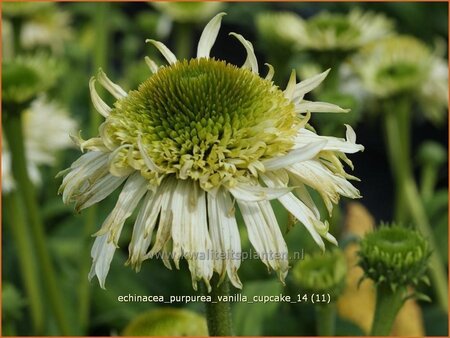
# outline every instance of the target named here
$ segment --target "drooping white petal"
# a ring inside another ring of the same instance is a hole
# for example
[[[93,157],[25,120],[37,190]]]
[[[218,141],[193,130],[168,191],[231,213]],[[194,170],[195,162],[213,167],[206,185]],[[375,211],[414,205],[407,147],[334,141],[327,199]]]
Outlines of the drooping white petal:
[[[173,178],[169,177],[162,181],[160,188],[156,191],[162,193],[161,200],[161,210],[159,220],[159,222],[154,244],[147,256],[151,257],[161,250],[163,250],[165,246],[171,237],[172,225],[174,211],[172,209],[172,201],[173,197],[177,184],[177,180]]]
[[[153,74],[156,74],[158,72],[159,66],[151,59],[147,56],[146,55],[144,59],[147,65]]]
[[[322,197],[330,214],[334,204],[338,203],[340,195],[352,198],[359,198],[360,196],[359,191],[348,181],[343,177],[334,174],[325,166],[320,161],[314,160],[310,160],[295,164],[286,169],[291,173],[296,176],[307,185],[317,190]]]
[[[302,100],[305,94],[315,89],[327,76],[330,70],[331,69],[329,69],[324,72],[316,75],[310,78],[304,80],[297,84],[294,91],[293,98],[294,101],[298,101]]]
[[[350,111],[350,109],[344,109],[336,105],[330,103],[322,102],[314,102],[303,100],[302,102],[295,105],[295,111],[298,113],[314,112],[319,113],[345,113]]]
[[[155,226],[157,218],[160,212],[162,196],[161,192],[161,188],[157,190],[155,194],[152,192],[147,192],[135,222],[133,229],[132,237],[129,246],[129,261],[139,272],[142,261],[146,258],[147,251],[150,245],[152,237],[152,233]]]
[[[294,149],[300,148],[313,142],[325,141],[326,143],[322,150],[327,151],[336,151],[344,153],[354,153],[364,150],[364,146],[356,143],[356,135],[354,135],[354,131],[351,127],[347,127],[347,140],[340,138],[319,135],[311,131],[304,128],[301,128],[298,133],[295,137],[294,142],[295,142]]]
[[[271,188],[265,187],[258,185],[251,185],[242,183],[234,187],[228,189],[237,200],[252,202],[275,199],[291,191],[292,188],[286,187],[275,187]]]
[[[210,21],[205,27],[200,38],[197,49],[197,58],[203,58],[201,57],[209,58],[211,49],[215,42],[220,29],[222,17],[227,14],[222,12],[213,17]]]
[[[271,206],[269,201],[263,201],[254,203],[250,202],[238,201],[239,208],[241,211],[248,233],[250,241],[259,255],[264,264],[278,272],[280,278],[283,282],[288,269],[288,255],[287,248]]]
[[[175,64],[177,61],[177,59],[175,55],[170,51],[168,47],[167,47],[162,43],[158,41],[152,39],[148,39],[144,42],[148,43],[152,43],[160,52],[165,58],[168,62],[170,64]]]
[[[78,197],[74,208],[78,211],[89,207],[101,201],[108,196],[115,190],[124,182],[127,177],[118,177],[107,174],[103,177],[90,186],[90,188]]]
[[[73,163],[68,174],[64,178],[62,183],[57,193],[62,193],[63,203],[67,203],[73,200],[74,196],[84,193],[89,188],[89,182],[95,182],[100,178],[107,173],[107,161],[108,155],[102,152],[93,151],[82,155],[78,160]]]
[[[108,117],[112,109],[101,99],[97,92],[95,88],[95,81],[96,81],[95,77],[91,77],[91,78],[89,82],[89,86],[91,98],[91,100],[95,108],[102,116],[107,117]]]
[[[241,35],[236,33],[231,33],[229,34],[237,38],[242,44],[245,48],[247,52],[247,57],[245,62],[243,66],[241,67],[245,68],[249,68],[251,69],[253,73],[258,74],[258,65],[256,57],[254,52],[253,45]]]
[[[88,277],[90,281],[95,276],[97,276],[101,288],[105,289],[105,280],[110,268],[110,265],[116,249],[116,245],[110,241],[108,241],[108,234],[104,234],[106,235],[98,236],[95,240],[93,246],[91,250],[91,255],[93,262]]]
[[[95,235],[99,236],[109,232],[109,239],[117,245],[118,239],[118,235],[126,219],[130,216],[141,199],[147,191],[147,187],[146,180],[141,176],[139,172],[137,172],[128,178],[119,196],[115,206],[104,222],[101,228]]]
[[[229,279],[234,286],[238,288],[242,288],[242,284],[237,274],[241,262],[240,257],[241,252],[240,235],[235,217],[234,207],[229,193],[223,188],[219,188],[215,195],[208,193],[208,211],[210,234],[212,242],[213,252],[214,257],[215,270],[224,278],[226,270]]]
[[[291,151],[287,154],[283,156],[278,157],[263,161],[263,164],[266,170],[275,170],[279,169],[284,168],[292,164],[303,161],[312,159],[322,150],[327,143],[327,141],[318,141],[306,145],[300,148]]]
[[[102,69],[99,69],[97,78],[100,84],[107,90],[117,99],[121,99],[127,96],[127,93],[118,85],[112,82],[103,71]]]
[[[296,72],[294,68],[291,73],[290,78],[287,85],[286,89],[284,91],[284,95],[286,99],[291,100],[292,100],[294,92],[296,85]]]
[[[267,74],[265,78],[265,80],[271,81],[273,79],[274,73],[274,67],[271,65],[267,63],[264,64],[269,68],[269,69]]]

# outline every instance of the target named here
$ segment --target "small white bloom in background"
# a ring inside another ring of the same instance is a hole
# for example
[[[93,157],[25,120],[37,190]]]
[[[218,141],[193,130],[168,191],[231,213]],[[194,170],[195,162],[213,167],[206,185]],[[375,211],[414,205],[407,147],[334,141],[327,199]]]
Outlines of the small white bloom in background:
[[[64,43],[70,39],[73,33],[70,26],[71,20],[69,13],[54,9],[56,10],[42,13],[24,22],[21,32],[21,43],[24,49],[28,49],[43,46],[49,47],[53,53],[61,53],[64,47]]]
[[[393,33],[394,23],[383,15],[372,12],[363,12],[359,10],[353,10],[346,14],[322,12],[306,20],[300,19],[303,27],[297,31],[299,37],[297,41],[298,45],[301,49],[320,50],[341,50],[343,51],[357,49],[367,44],[390,35]]]
[[[351,63],[353,68],[360,78],[364,89],[370,94],[380,98],[386,98],[401,94],[406,94],[417,100],[421,105],[426,117],[435,122],[441,122],[446,116],[445,112],[448,107],[448,62],[431,51],[429,47],[419,40],[410,36],[394,36],[379,41],[365,47],[353,58]]]
[[[206,2],[150,2],[154,7],[167,16],[172,20],[176,22],[203,22],[221,10],[221,8],[225,5],[221,2],[217,2],[210,1]]]
[[[78,126],[75,120],[70,117],[67,111],[54,102],[51,102],[42,95],[32,102],[31,106],[27,110],[23,112],[23,126],[24,142],[28,167],[28,172],[33,183],[40,184],[40,174],[38,168],[41,165],[55,165],[57,152],[74,146],[70,138],[69,134],[73,134],[76,130]],[[15,188],[15,184],[11,170],[11,158],[6,140],[2,138],[2,192],[8,192]]]
[[[347,111],[331,103],[306,101],[303,97],[325,79],[329,70],[298,83],[293,71],[285,91],[273,84],[274,69],[269,64],[267,76],[261,77],[252,44],[239,34],[231,33],[242,45],[248,54],[242,68],[210,57],[224,13],[219,13],[207,24],[199,40],[196,59],[180,61],[162,42],[146,40],[161,52],[168,64],[161,67],[147,56],[146,61],[153,75],[135,90],[127,92],[113,82],[101,71],[90,83],[92,101],[99,113],[105,117],[98,136],[87,140],[77,139],[81,150],[86,152],[65,171],[60,190],[64,203],[74,202],[76,210],[84,209],[104,199],[123,184],[117,203],[97,233],[91,253],[93,262],[89,278],[96,276],[103,288],[126,219],[138,208],[129,249],[129,264],[139,270],[143,261],[163,253],[166,266],[170,268],[170,257],[178,268],[181,257],[186,258],[192,277],[193,287],[197,289],[197,282],[202,280],[208,285],[214,271],[223,278],[227,276],[235,287],[243,287],[237,273],[241,263],[241,241],[235,214],[240,208],[251,243],[267,267],[274,270],[283,282],[289,268],[288,250],[270,202],[275,198],[305,226],[318,245],[324,250],[324,240],[336,244],[336,240],[329,231],[310,195],[309,188],[321,194],[329,213],[342,196],[358,198],[360,193],[347,179],[357,179],[346,173],[342,162],[352,165],[346,154],[362,151],[364,147],[357,144],[355,132],[348,125],[346,139],[318,135],[308,123],[311,113],[330,112],[340,113]],[[106,104],[95,91],[97,81],[117,99],[112,107]]]

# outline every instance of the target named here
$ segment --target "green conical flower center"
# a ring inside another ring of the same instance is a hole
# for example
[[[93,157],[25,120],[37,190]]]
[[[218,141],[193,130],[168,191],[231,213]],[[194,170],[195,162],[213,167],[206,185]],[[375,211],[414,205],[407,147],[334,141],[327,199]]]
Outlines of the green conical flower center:
[[[327,14],[318,16],[309,21],[310,29],[315,30],[322,32],[327,32],[331,31],[335,33],[337,37],[344,36],[357,38],[360,34],[359,30],[354,27],[345,16],[333,15],[329,15]]]
[[[292,137],[300,119],[294,111],[294,105],[284,97],[283,93],[269,81],[264,80],[250,71],[217,60],[201,58],[181,61],[175,64],[161,69],[125,98],[117,102],[106,122],[107,134],[116,145],[136,145],[139,137],[145,150],[162,174],[174,173],[180,178],[190,178],[200,180],[204,188],[210,188],[226,181],[251,175],[253,165],[256,169],[261,160],[285,153],[293,146]]]
[[[376,231],[367,235],[361,243],[360,258],[359,264],[365,272],[366,276],[378,283],[387,283],[393,285],[400,285],[417,284],[420,279],[426,270],[429,251],[427,243],[421,235],[412,230],[397,226],[391,227],[383,227]]]

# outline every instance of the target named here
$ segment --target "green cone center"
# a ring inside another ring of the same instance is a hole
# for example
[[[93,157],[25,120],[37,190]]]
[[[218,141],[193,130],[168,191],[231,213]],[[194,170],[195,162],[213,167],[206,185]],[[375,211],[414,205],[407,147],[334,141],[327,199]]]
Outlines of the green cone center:
[[[212,59],[201,58],[178,62],[170,66],[161,68],[158,72],[147,80],[135,91],[131,91],[127,97],[117,102],[106,122],[109,137],[118,145],[136,145],[139,137],[146,152],[163,175],[176,174],[180,179],[190,178],[201,181],[205,189],[210,188],[226,181],[231,183],[235,178],[251,176],[262,160],[286,153],[293,145],[292,138],[300,119],[294,111],[294,106],[272,82],[265,80],[248,70]]]

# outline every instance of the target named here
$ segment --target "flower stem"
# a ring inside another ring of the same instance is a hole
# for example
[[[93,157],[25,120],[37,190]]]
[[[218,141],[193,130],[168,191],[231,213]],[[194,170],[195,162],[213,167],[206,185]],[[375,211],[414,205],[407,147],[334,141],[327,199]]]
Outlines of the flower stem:
[[[86,212],[84,220],[84,225],[82,235],[82,252],[80,262],[80,281],[78,289],[79,305],[79,310],[78,317],[81,328],[84,332],[87,328],[87,324],[89,319],[90,299],[91,294],[89,281],[87,277],[89,271],[90,259],[90,242],[92,233],[94,233],[97,217],[97,208],[94,204]],[[94,65],[95,71],[101,66],[106,72],[107,64],[107,55],[110,32],[110,26],[108,18],[109,12],[109,4],[105,2],[96,3],[97,8],[95,14],[92,18],[94,27],[96,27],[97,34],[94,55]],[[101,122],[101,116],[95,109],[91,108],[89,127],[91,135],[96,135]],[[102,94],[103,88],[98,88],[99,95]]]
[[[387,285],[380,285],[377,287],[376,304],[374,318],[371,330],[371,336],[386,336],[390,335],[393,324],[399,311],[404,303],[406,290],[403,286],[394,291]]]
[[[27,226],[25,217],[23,213],[24,208],[20,196],[14,191],[3,195],[3,208],[8,211],[5,215],[10,228],[13,239],[17,249],[18,259],[24,286],[26,291],[30,309],[34,335],[43,335],[44,326],[43,309],[43,303],[38,272],[35,262],[34,248],[32,242]]]
[[[33,238],[44,286],[54,315],[61,334],[66,335],[70,335],[69,323],[66,315],[65,308],[62,301],[63,297],[58,284],[48,248],[48,242],[45,235],[45,230],[40,216],[39,209],[36,199],[36,193],[33,184],[29,178],[25,154],[24,140],[22,132],[22,127],[21,110],[16,111],[11,111],[4,120],[4,131],[10,148],[12,159],[12,169],[19,193],[23,198],[26,210],[31,233]]]
[[[324,304],[315,306],[316,316],[316,330],[318,336],[335,336],[336,310],[336,303],[331,303],[329,304]]]
[[[220,296],[229,296],[229,283],[226,278],[220,285],[217,285],[217,279],[213,278],[211,282],[213,286],[210,295],[212,298],[212,302],[205,302],[206,310],[206,316],[209,334],[211,336],[232,336],[233,334],[231,312],[231,307],[229,302],[222,301],[217,298]],[[204,295],[208,295],[207,289],[205,285],[202,285],[202,291]]]
[[[406,166],[403,157],[405,153],[403,147],[405,144],[399,139],[400,129],[400,121],[395,111],[385,112],[385,125],[388,150],[392,168],[397,184],[400,189],[400,193],[409,213],[414,223],[421,233],[426,237],[429,242],[432,253],[430,259],[430,272],[439,303],[444,311],[448,312],[448,283],[443,263],[439,255],[431,226],[422,201],[420,197],[416,183],[414,180],[411,166]]]

